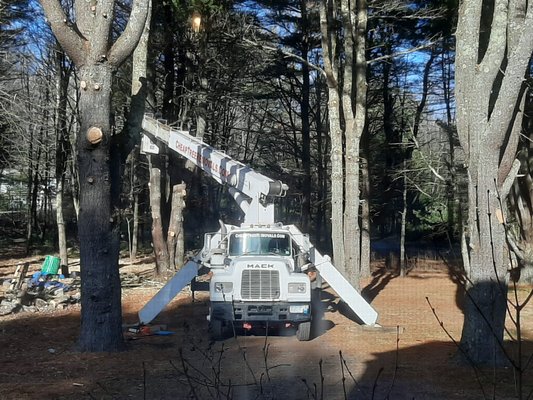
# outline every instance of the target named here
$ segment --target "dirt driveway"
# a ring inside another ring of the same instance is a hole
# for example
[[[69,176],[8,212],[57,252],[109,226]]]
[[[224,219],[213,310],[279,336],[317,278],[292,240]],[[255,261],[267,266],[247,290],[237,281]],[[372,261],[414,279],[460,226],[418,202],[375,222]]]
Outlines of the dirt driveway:
[[[73,351],[79,327],[80,310],[78,305],[47,313],[20,313],[0,318],[0,399],[347,399],[480,399],[493,397],[498,399],[517,398],[513,386],[513,372],[511,368],[478,372],[455,361],[456,347],[439,325],[427,300],[436,311],[447,332],[459,340],[463,317],[458,304],[457,287],[444,270],[413,272],[406,278],[395,277],[379,268],[374,280],[366,282],[367,292],[380,315],[379,322],[384,328],[361,327],[345,315],[342,304],[328,293],[324,295],[325,310],[319,334],[310,342],[300,342],[289,332],[273,335],[248,335],[212,343],[208,340],[206,319],[208,299],[203,293],[193,303],[189,291],[182,292],[154,322],[165,324],[174,334],[167,336],[150,336],[128,341],[129,351],[117,354],[83,354]],[[124,323],[136,323],[136,313],[156,291],[152,286],[123,290]],[[523,312],[526,355],[533,351],[533,307],[530,303]],[[527,393],[533,388],[533,373],[531,367],[526,377]],[[522,288],[519,295],[526,296],[528,288]]]

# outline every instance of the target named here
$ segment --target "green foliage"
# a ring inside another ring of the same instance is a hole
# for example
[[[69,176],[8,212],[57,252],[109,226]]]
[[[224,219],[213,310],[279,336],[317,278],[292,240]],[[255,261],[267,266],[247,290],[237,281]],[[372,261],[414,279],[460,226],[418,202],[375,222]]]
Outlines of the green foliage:
[[[412,217],[409,221],[407,229],[410,234],[422,235],[432,237],[437,237],[443,235],[446,231],[446,227],[448,216],[448,211],[446,205],[429,197],[424,195],[420,195],[417,200],[411,207]]]

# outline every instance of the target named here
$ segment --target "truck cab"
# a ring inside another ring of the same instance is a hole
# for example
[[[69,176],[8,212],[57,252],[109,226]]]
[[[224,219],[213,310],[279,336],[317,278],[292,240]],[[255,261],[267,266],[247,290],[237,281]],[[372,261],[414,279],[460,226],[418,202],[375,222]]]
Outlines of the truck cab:
[[[211,334],[216,339],[232,334],[234,328],[240,329],[284,327],[296,327],[298,340],[309,340],[311,328],[311,283],[309,278],[301,269],[301,251],[291,236],[289,230],[282,227],[260,226],[232,229],[221,243],[216,255],[211,258],[210,305],[209,321]]]

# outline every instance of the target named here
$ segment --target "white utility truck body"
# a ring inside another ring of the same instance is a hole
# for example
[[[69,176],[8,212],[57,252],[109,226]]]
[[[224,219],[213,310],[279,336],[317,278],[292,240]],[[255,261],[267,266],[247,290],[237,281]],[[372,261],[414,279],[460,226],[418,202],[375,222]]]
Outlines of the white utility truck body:
[[[139,313],[140,323],[149,323],[175,296],[186,285],[194,279],[202,266],[210,269],[210,310],[208,318],[213,338],[222,338],[234,332],[234,328],[250,328],[256,326],[294,326],[299,340],[309,340],[311,336],[311,324],[313,316],[311,297],[313,284],[310,272],[316,270],[348,305],[365,324],[374,325],[377,319],[377,313],[348,282],[331,263],[329,257],[321,255],[297,227],[274,222],[274,197],[284,197],[288,188],[286,184],[268,178],[185,132],[177,130],[146,115],[143,120],[143,151],[157,153],[158,149],[154,145],[164,144],[200,168],[219,183],[226,185],[244,214],[244,222],[239,227],[222,223],[218,232],[205,235],[204,246],[145,306]]]

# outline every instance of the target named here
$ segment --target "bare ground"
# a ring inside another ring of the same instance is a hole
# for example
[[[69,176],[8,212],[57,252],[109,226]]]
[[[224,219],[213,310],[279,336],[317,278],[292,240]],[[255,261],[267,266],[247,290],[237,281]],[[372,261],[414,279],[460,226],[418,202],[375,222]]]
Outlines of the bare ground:
[[[384,328],[362,327],[352,320],[333,293],[325,290],[323,303],[326,308],[317,337],[308,342],[300,342],[289,332],[240,336],[211,344],[208,338],[206,318],[209,300],[205,294],[197,294],[194,303],[188,290],[183,291],[153,323],[164,323],[175,334],[168,336],[150,336],[128,341],[128,351],[112,354],[85,354],[74,351],[79,328],[80,310],[78,305],[46,313],[19,313],[0,318],[0,399],[284,399],[450,399],[517,398],[512,368],[478,371],[457,361],[457,348],[445,331],[459,340],[463,318],[459,305],[461,301],[457,287],[442,265],[413,271],[405,278],[395,277],[378,264],[374,277],[366,283],[366,293],[379,313],[379,322]],[[136,323],[136,314],[158,289],[153,287],[123,289],[124,323]],[[522,312],[525,357],[533,352],[533,307],[530,303]],[[4,257],[0,262],[0,278],[9,277],[21,259]],[[533,373],[530,367],[525,375],[524,399],[533,388]],[[531,288],[519,288],[519,296],[524,298]],[[34,258],[32,268],[39,268],[40,258]],[[441,327],[431,308],[435,309],[445,329]],[[149,263],[135,268],[152,268]],[[516,347],[508,343],[508,350],[515,351]]]

